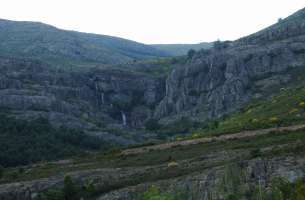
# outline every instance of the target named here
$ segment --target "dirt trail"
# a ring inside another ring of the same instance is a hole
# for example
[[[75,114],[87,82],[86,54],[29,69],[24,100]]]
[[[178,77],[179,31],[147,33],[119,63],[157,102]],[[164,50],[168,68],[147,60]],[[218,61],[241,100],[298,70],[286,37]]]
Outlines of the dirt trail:
[[[122,151],[122,155],[129,155],[145,153],[154,150],[162,150],[172,148],[176,146],[185,146],[211,142],[218,141],[222,141],[236,139],[240,139],[249,137],[253,137],[268,134],[272,132],[294,131],[305,128],[305,124],[300,124],[302,125],[295,125],[286,127],[272,128],[264,129],[249,131],[244,131],[232,134],[228,134],[219,136],[202,138],[188,140],[171,142],[162,144],[148,146],[130,149],[127,149]]]

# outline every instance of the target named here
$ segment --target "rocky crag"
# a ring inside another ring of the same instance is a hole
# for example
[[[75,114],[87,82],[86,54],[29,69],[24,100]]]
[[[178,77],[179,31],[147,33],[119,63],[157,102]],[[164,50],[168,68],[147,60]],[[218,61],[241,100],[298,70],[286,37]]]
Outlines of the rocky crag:
[[[289,75],[289,69],[305,66],[305,31],[304,27],[305,9],[299,11],[295,14],[264,30],[233,42],[216,42],[213,49],[198,51],[186,65],[175,69],[169,76],[166,83],[166,95],[155,111],[154,116],[159,119],[166,118],[162,121],[166,122],[182,116],[189,116],[196,120],[202,120],[219,117],[240,107],[254,97],[258,97],[268,93],[268,89],[276,87],[280,88],[292,79]]]
[[[103,70],[93,69],[86,72],[66,72],[68,71],[53,68],[39,61],[3,57],[0,58],[1,84],[0,106],[3,111],[20,118],[30,120],[40,117],[46,118],[56,127],[64,126],[68,128],[76,129],[80,129],[98,136],[116,140],[120,143],[131,143],[135,141],[125,139],[121,136],[116,136],[109,134],[109,129],[117,129],[131,127],[142,127],[145,120],[152,116],[154,106],[160,101],[163,96],[163,90],[164,80],[121,70]]]
[[[167,124],[186,116],[196,121],[218,118],[241,107],[255,97],[260,97],[272,94],[271,89],[280,88],[292,80],[288,70],[304,67],[305,61],[305,32],[304,26],[305,10],[303,9],[293,15],[264,30],[233,42],[216,42],[213,48],[206,50],[202,50],[191,56],[185,64],[176,65],[166,79],[140,73],[133,69],[132,63],[128,63],[128,69],[124,70],[121,63],[120,69],[110,67],[104,68],[91,68],[85,71],[81,70],[68,70],[57,65],[49,65],[40,61],[4,56],[0,57],[1,84],[0,106],[4,109],[10,110],[10,114],[25,119],[40,117],[48,118],[51,123],[58,127],[63,125],[72,128],[82,129],[93,134],[125,144],[136,143],[135,139],[129,138],[137,138],[141,141],[145,140],[145,134],[131,133],[135,135],[124,139],[124,134],[119,134],[108,133],[114,130],[132,128],[141,128],[147,120],[153,118]],[[135,69],[139,68],[138,64],[134,64]]]

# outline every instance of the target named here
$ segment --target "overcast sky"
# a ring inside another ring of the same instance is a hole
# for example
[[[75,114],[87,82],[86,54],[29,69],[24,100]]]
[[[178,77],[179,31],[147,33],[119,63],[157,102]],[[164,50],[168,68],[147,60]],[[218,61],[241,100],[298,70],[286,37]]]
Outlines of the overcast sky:
[[[7,19],[25,21],[38,21],[54,25],[60,28],[122,37],[149,44],[162,43],[194,43],[208,41],[214,41],[218,39],[225,40],[233,40],[257,31],[274,23],[280,18],[284,18],[305,6],[305,0],[0,0],[0,18]]]

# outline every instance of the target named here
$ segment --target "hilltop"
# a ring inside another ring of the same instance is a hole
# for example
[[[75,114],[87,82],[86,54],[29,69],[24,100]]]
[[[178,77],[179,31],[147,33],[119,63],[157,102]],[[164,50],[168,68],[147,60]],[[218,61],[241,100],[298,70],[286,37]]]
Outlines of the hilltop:
[[[47,24],[32,22],[12,21],[0,19],[0,51],[2,56],[11,56],[25,58],[39,59],[52,64],[65,65],[74,65],[79,66],[91,64],[116,64],[138,60],[149,59],[168,56],[168,54],[153,47],[129,40],[116,37],[72,31],[62,30]]]

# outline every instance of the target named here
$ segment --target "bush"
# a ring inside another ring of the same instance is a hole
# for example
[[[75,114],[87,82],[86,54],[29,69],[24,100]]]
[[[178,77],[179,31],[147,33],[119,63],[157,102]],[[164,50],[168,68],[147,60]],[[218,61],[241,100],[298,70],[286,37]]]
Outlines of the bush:
[[[262,153],[260,149],[253,149],[252,151],[251,149],[250,155],[254,158],[256,158],[262,156]]]
[[[196,53],[197,52],[193,49],[190,49],[187,54],[187,58],[190,59],[194,58],[193,57]]]
[[[62,191],[58,189],[52,189],[50,190],[49,190],[43,193],[38,194],[36,198],[33,199],[35,200],[65,200],[65,198]]]
[[[161,128],[161,125],[159,124],[157,120],[153,119],[149,119],[145,124],[145,128],[148,130],[153,131],[157,130]]]
[[[168,163],[168,168],[174,168],[179,166],[179,164],[177,162],[173,161],[172,161]]]
[[[139,199],[142,200],[175,200],[175,199],[172,195],[166,194],[161,193],[159,189],[155,186],[151,186],[148,191],[141,195]]]
[[[54,129],[46,119],[40,119],[29,121],[20,120],[2,115],[0,118],[0,165],[6,167],[10,167],[32,163],[44,160],[55,160],[82,153],[89,150],[97,150],[101,149],[101,145],[104,144],[102,140],[95,137],[89,136],[80,131],[68,129]]]
[[[83,188],[85,196],[89,198],[94,196],[96,192],[96,189],[92,180],[88,180],[83,186]]]
[[[231,42],[229,41],[222,41],[218,40],[213,43],[213,47],[217,50],[221,50],[229,47],[229,46]]]
[[[67,175],[66,175],[64,179],[64,183],[63,192],[65,199],[66,200],[76,200],[80,199],[78,197],[78,193],[79,191],[73,181],[71,177]]]
[[[2,178],[4,173],[4,169],[3,166],[0,165],[0,180]]]

